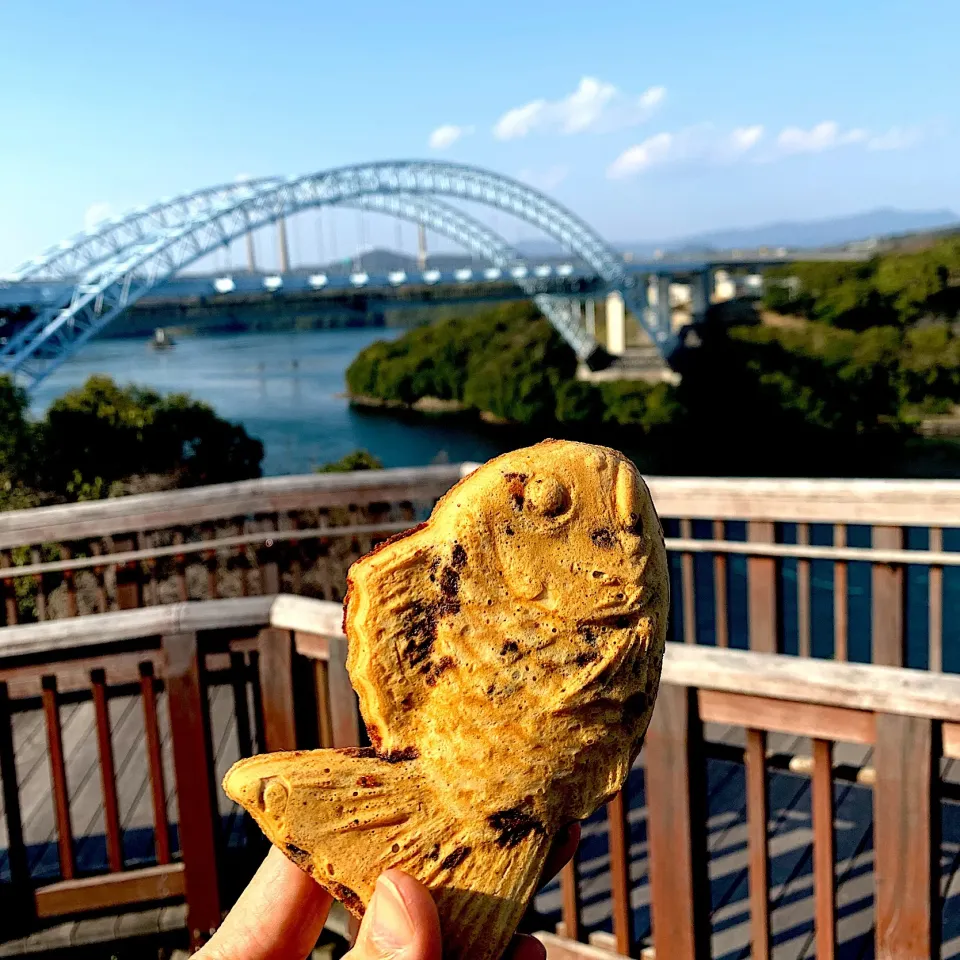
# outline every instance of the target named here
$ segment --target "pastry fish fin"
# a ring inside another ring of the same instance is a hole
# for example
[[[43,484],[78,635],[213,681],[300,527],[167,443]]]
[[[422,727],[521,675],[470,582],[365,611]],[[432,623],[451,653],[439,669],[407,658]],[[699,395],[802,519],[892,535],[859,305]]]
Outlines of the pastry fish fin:
[[[437,903],[443,932],[445,957],[495,960],[503,954],[539,882],[551,839],[537,822],[511,809],[485,819],[465,820],[443,809],[418,759],[404,755],[380,756],[371,748],[282,752],[240,760],[228,772],[223,783],[224,791],[251,814],[269,840],[356,916],[362,917],[380,874],[389,868],[400,868],[426,885]]]

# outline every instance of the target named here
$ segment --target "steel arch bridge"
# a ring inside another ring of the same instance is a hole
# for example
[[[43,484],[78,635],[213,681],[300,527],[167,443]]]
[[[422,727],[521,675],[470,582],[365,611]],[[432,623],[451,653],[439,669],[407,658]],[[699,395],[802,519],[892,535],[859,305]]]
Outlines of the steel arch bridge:
[[[255,230],[302,211],[325,206],[349,206],[376,211],[423,224],[500,268],[523,260],[505,240],[480,221],[443,199],[470,201],[507,212],[544,231],[570,253],[583,259],[609,287],[620,290],[626,303],[664,357],[676,347],[670,331],[659,327],[633,277],[627,274],[622,261],[597,233],[570,211],[541,192],[508,177],[467,165],[427,161],[363,163],[291,178],[263,178],[208,188],[136,210],[62,243],[21,267],[10,279],[14,281],[56,280],[68,283],[69,296],[45,308],[0,347],[0,373],[12,374],[31,389],[143,296],[190,265]],[[529,294],[582,361],[598,365],[606,355],[579,322],[579,311],[568,300],[543,294],[535,277],[527,276],[515,281]]]

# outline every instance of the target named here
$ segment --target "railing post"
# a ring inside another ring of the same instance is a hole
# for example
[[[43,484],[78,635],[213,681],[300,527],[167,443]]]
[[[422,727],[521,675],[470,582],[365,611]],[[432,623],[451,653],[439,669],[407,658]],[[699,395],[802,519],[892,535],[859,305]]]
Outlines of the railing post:
[[[897,564],[878,564],[872,566],[872,662],[879,665],[894,666],[904,666],[904,627],[905,586],[903,565]],[[876,549],[904,549],[904,533],[902,528],[877,526],[872,529],[872,546]]]
[[[117,605],[119,609],[136,609],[143,606],[143,588],[140,565],[138,562],[117,565],[115,572]],[[111,552],[124,552],[134,550],[138,548],[137,538],[132,535],[112,539]]]
[[[277,628],[266,628],[261,630],[258,637],[259,669],[264,729],[263,733],[265,749],[270,752],[296,749],[297,744],[292,665],[293,661],[293,641],[291,632]]]
[[[652,918],[654,946],[660,956],[678,960],[706,960],[710,955],[710,893],[707,864],[705,756],[696,689],[663,683],[646,738],[645,759],[645,786],[648,814],[647,819]]]
[[[345,637],[329,637],[329,657],[327,674],[329,689],[329,701],[333,747],[357,746],[360,741],[360,722],[357,698],[351,685],[346,667],[347,651],[347,642]]]
[[[0,683],[0,778],[6,827],[10,884],[0,884],[0,913],[5,918],[10,917],[10,926],[5,931],[11,934],[27,928],[34,915],[34,904],[27,850],[24,840],[13,737],[11,704],[6,683]]]
[[[192,950],[197,950],[214,932],[221,920],[215,827],[216,808],[211,780],[212,760],[210,756],[208,722],[205,699],[201,685],[197,638],[195,633],[163,636],[162,644],[166,659],[166,685],[178,796],[180,848],[184,864],[188,927]]]
[[[929,719],[879,713],[876,718],[874,809],[874,833],[876,900],[876,955],[879,960],[918,960],[938,956],[941,925],[939,888],[940,874],[940,814],[939,795],[936,785],[939,778],[939,750],[933,721]]]
[[[776,653],[778,647],[776,561],[774,557],[749,557],[747,562],[748,572],[748,632],[750,649],[757,652]],[[747,525],[747,537],[750,542],[763,543],[775,543],[775,524],[768,521],[749,521]]]

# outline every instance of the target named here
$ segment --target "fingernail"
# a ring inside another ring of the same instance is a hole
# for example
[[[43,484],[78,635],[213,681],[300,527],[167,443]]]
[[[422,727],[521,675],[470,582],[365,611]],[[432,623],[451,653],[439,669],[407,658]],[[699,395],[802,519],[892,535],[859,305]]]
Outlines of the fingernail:
[[[413,923],[406,905],[394,883],[388,877],[382,876],[378,879],[370,905],[370,934],[371,946],[375,946],[386,957],[392,957],[404,949],[413,941],[415,933]]]

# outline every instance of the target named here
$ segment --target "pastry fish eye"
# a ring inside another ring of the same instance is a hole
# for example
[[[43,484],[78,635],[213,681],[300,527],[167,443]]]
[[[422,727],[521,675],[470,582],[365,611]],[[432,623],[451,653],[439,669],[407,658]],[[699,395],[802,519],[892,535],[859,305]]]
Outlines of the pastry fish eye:
[[[556,518],[564,514],[570,509],[571,503],[570,493],[566,486],[554,477],[549,476],[535,478],[526,484],[525,495],[530,511],[545,517]]]

